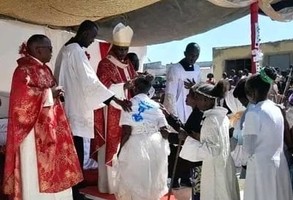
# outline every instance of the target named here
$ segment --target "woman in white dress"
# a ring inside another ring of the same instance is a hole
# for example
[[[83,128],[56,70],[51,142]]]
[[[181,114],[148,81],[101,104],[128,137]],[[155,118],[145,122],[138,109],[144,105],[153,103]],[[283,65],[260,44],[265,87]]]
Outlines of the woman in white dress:
[[[122,112],[120,122],[122,129],[121,147],[118,156],[118,178],[117,182],[118,188],[116,195],[117,200],[159,200],[162,196],[166,194],[168,190],[167,185],[167,171],[169,149],[169,145],[166,139],[168,137],[167,124],[164,115],[160,109],[160,105],[149,98],[147,94],[151,86],[152,76],[148,75],[140,75],[134,82],[134,91],[136,95],[131,99],[132,105],[132,112]]]
[[[193,87],[195,93],[195,98],[197,107],[204,112],[203,116],[202,127],[200,133],[194,133],[193,135],[196,140],[188,136],[182,148],[180,156],[185,159],[195,162],[196,161],[203,161],[201,179],[201,200],[240,200],[239,191],[237,179],[235,173],[234,163],[230,154],[229,129],[229,120],[227,116],[227,109],[220,107],[216,107],[216,99],[224,96],[224,81],[219,81],[215,86],[208,84],[204,84],[197,87]]]
[[[255,104],[254,107],[250,107],[245,118],[243,137],[243,148],[247,156],[247,164],[246,181],[244,193],[244,200],[293,200],[288,166],[283,152],[284,142],[284,119],[280,109],[275,103],[268,99],[268,93],[273,82],[277,75],[275,70],[269,66],[261,69],[259,73],[251,76],[247,81],[245,86],[246,94],[251,104]]]

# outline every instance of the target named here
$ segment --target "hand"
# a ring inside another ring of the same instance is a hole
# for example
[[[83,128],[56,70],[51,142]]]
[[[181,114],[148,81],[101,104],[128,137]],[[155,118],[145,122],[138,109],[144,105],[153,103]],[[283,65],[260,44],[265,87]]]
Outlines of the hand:
[[[188,79],[185,81],[184,80],[184,85],[185,89],[191,89],[192,86],[196,84],[195,79],[194,81],[194,77],[192,80]]]
[[[128,90],[133,88],[134,86],[133,87],[133,82],[134,81],[130,80],[126,82],[125,82],[123,87],[125,91],[127,88]]]
[[[62,87],[60,86],[57,87],[52,90],[53,96],[53,98],[58,98],[56,97],[64,96],[64,91]]]
[[[166,128],[168,127],[164,127],[160,129],[160,132],[162,136],[164,139],[168,139],[168,138],[170,131]]]
[[[179,140],[185,140],[187,138],[188,134],[184,129],[180,128],[178,135]]]
[[[166,117],[170,116],[170,114],[163,104],[160,104],[160,108],[165,116]]]
[[[113,99],[117,104],[121,106],[124,111],[128,112],[132,111],[131,107],[132,105],[131,101],[124,99],[125,100],[121,100],[115,97],[113,97]]]
[[[192,137],[197,140],[200,141],[200,133],[192,131]]]

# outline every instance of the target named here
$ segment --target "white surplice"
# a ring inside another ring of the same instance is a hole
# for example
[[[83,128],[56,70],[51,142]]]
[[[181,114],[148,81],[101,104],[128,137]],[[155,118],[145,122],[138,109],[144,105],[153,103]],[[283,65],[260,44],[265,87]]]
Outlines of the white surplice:
[[[243,133],[243,149],[248,156],[245,187],[244,194],[244,200],[293,200],[288,165],[283,151],[284,139],[284,126],[283,117],[280,108],[275,105],[275,103],[269,100],[265,100],[256,104],[254,107],[250,107],[245,117],[245,123]]]
[[[165,95],[164,105],[168,111],[175,115],[176,117],[177,115],[184,124],[192,112],[192,108],[185,103],[186,97],[189,92],[189,90],[185,89],[184,85],[184,81],[188,79],[192,80],[193,78],[197,84],[201,81],[201,73],[200,68],[198,65],[194,64],[194,71],[185,71],[183,67],[180,63],[179,63],[172,65],[169,69],[167,73],[167,78],[166,82]]]
[[[22,189],[22,196],[23,200],[73,200],[71,188],[65,190],[60,192],[54,193],[40,193],[39,188],[38,171],[37,160],[37,156],[35,140],[35,136],[34,129],[32,129],[25,139],[20,145],[20,163],[21,167],[20,169],[21,173]],[[53,101],[53,97],[51,89],[47,89],[47,97],[43,103],[43,107],[49,106],[53,106],[54,102]]]
[[[55,74],[59,75],[59,85],[62,86],[65,92],[65,110],[74,136],[77,136],[87,138],[94,138],[94,121],[93,110],[100,108],[104,106],[103,102],[115,95],[109,90],[100,82],[87,57],[84,50],[76,43],[73,43],[62,47],[56,60],[56,67]],[[58,74],[58,68],[60,71]]]
[[[228,111],[224,108],[220,107],[215,107],[215,108],[205,111],[203,117],[203,121],[201,130],[200,141],[198,141],[190,137],[187,137],[180,154],[182,158],[193,162],[198,161],[203,161],[201,179],[201,185],[200,200],[238,200],[240,199],[237,179],[235,173],[234,163],[230,154],[229,131],[229,120],[226,115]]]
[[[118,200],[159,200],[167,191],[168,154],[170,153],[169,144],[167,140],[163,139],[159,130],[162,127],[167,126],[167,122],[160,108],[159,104],[150,99],[146,94],[137,94],[132,100],[132,112],[128,112],[122,111],[120,122],[121,125],[126,125],[131,126],[132,130],[131,134],[128,140],[122,148],[118,160],[118,183],[117,181],[118,190],[116,196]]]

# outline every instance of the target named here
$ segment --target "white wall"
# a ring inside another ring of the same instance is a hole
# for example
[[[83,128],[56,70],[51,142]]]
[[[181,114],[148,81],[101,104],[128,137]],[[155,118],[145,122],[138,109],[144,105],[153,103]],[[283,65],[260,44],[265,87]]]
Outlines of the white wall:
[[[2,101],[6,101],[7,97],[1,97],[1,92],[9,92],[13,73],[17,65],[16,61],[20,56],[18,53],[20,45],[24,42],[26,42],[29,37],[34,34],[44,34],[48,36],[51,40],[53,48],[53,56],[49,64],[50,68],[54,71],[54,65],[56,57],[60,49],[74,34],[66,31],[56,30],[48,28],[43,26],[33,25],[12,20],[8,20],[0,19],[0,32],[1,34],[0,41],[0,96],[3,106],[0,107],[0,117],[3,117],[3,115],[7,115],[7,102]],[[91,55],[90,61],[95,71],[100,60],[99,41],[97,40],[88,48],[87,52]],[[140,60],[141,66],[146,55],[146,47],[131,47],[129,51],[137,53]]]

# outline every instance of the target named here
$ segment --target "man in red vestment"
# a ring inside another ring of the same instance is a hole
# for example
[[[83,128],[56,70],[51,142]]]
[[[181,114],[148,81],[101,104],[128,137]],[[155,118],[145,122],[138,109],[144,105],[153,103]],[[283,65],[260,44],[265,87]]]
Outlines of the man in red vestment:
[[[97,75],[102,83],[113,92],[115,93],[115,96],[121,99],[128,99],[131,95],[129,90],[131,86],[131,80],[137,75],[129,60],[125,59],[127,54],[133,34],[133,32],[131,28],[120,23],[113,29],[113,44],[106,58],[101,60],[98,66]],[[98,150],[99,176],[98,182],[99,191],[105,193],[112,193],[114,192],[112,176],[112,170],[111,168],[113,159],[116,153],[121,137],[121,128],[119,125],[119,121],[121,112],[121,108],[117,104],[111,103],[109,106],[95,111],[95,143],[96,145],[94,149]]]
[[[61,103],[58,97],[62,90],[53,89],[56,83],[50,69],[46,64],[51,59],[52,49],[50,40],[44,35],[33,35],[28,40],[25,56],[17,60],[18,66],[15,70],[13,76],[10,97],[9,114],[7,138],[5,162],[4,187],[4,192],[10,195],[15,200],[27,200],[44,199],[48,200],[61,199],[67,200],[72,199],[71,187],[81,181],[83,178],[77,155],[74,146],[70,128],[68,123]]]

